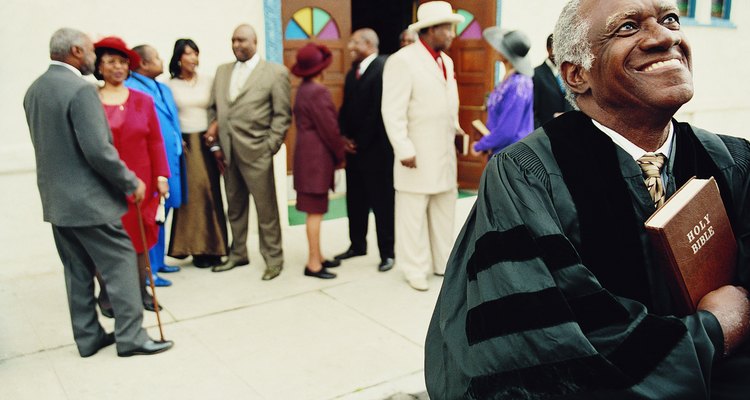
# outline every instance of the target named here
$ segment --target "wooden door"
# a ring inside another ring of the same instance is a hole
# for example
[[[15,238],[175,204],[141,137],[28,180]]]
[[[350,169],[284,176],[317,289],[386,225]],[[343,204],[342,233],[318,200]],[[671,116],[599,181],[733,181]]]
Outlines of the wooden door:
[[[493,88],[495,62],[496,58],[493,50],[484,40],[481,33],[483,29],[495,25],[496,7],[496,1],[456,0],[449,0],[454,10],[465,17],[465,22],[456,26],[456,37],[447,53],[453,59],[458,87],[460,104],[459,111],[459,124],[472,138],[472,146],[474,138],[471,122],[476,118],[486,122],[485,100]],[[486,157],[476,157],[469,155],[458,155],[458,183],[460,188],[467,189],[476,189],[487,161]]]
[[[295,62],[297,50],[311,42],[324,44],[332,51],[333,57],[332,63],[324,72],[324,83],[331,92],[335,106],[339,108],[343,99],[343,87],[346,73],[350,67],[351,59],[347,50],[347,45],[351,31],[351,4],[349,0],[283,0],[282,5],[282,23],[284,38],[283,44],[284,48],[283,58],[285,67],[291,69]],[[293,167],[294,147],[296,135],[296,129],[293,121],[286,138],[285,142],[287,146],[287,172],[291,173]],[[292,106],[299,86],[302,80],[292,74],[291,78],[292,90]]]

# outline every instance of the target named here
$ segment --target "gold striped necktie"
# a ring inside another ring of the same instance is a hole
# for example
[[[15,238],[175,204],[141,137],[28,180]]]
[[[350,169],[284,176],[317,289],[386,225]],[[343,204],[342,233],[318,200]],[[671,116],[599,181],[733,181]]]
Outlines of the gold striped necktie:
[[[657,209],[663,205],[665,201],[665,191],[660,171],[664,164],[665,160],[665,156],[663,154],[647,153],[637,160],[637,161],[643,173],[644,181],[654,203],[655,208]]]

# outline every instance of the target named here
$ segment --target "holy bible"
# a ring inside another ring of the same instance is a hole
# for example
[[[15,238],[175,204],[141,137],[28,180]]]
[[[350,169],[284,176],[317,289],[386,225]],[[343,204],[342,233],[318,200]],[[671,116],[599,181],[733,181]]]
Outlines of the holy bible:
[[[472,121],[472,126],[476,132],[477,132],[482,136],[486,136],[490,134],[490,131],[482,121],[478,119],[476,119]]]
[[[670,284],[675,305],[679,316],[687,315],[695,313],[698,302],[709,292],[732,283],[735,275],[737,255],[737,245],[715,178],[699,179],[693,177],[672,195],[666,203],[649,218],[645,224],[657,258],[663,266]]]
[[[459,154],[463,155],[467,155],[469,152],[470,139],[468,134],[464,133],[455,133],[454,143]]]

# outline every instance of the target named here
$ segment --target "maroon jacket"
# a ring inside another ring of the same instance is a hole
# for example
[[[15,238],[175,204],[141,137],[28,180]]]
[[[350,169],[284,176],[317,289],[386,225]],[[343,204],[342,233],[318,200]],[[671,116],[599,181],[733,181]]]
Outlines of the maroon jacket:
[[[344,145],[339,132],[336,110],[329,91],[325,86],[311,81],[304,81],[298,88],[293,111],[297,130],[296,137],[293,174],[294,178],[294,188],[297,192],[320,194],[328,192],[329,188],[333,190],[334,180],[334,168],[343,161],[345,156]]]

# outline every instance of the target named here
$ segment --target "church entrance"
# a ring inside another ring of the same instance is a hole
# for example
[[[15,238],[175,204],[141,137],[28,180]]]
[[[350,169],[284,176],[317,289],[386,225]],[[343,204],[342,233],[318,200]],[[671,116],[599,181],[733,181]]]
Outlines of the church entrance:
[[[334,102],[338,108],[342,102],[344,77],[351,65],[351,59],[346,48],[351,32],[364,27],[370,27],[376,31],[380,39],[380,54],[391,54],[399,49],[399,33],[416,19],[416,10],[420,0],[283,0],[282,5],[282,30],[284,37],[284,63],[289,69],[294,63],[296,51],[310,41],[323,43],[333,51],[333,62],[326,71],[324,84],[331,90]],[[449,53],[455,63],[461,105],[459,113],[460,125],[470,134],[472,119],[485,119],[484,101],[491,90],[494,77],[494,60],[487,56],[493,54],[481,37],[481,29],[494,25],[495,1],[450,0],[454,10],[465,17],[466,21],[457,27],[457,37]],[[486,160],[460,154],[459,159],[459,187],[469,189],[476,188]],[[287,171],[292,171],[295,131],[293,124],[286,138],[287,150]],[[292,99],[301,81],[298,77],[292,77]]]

